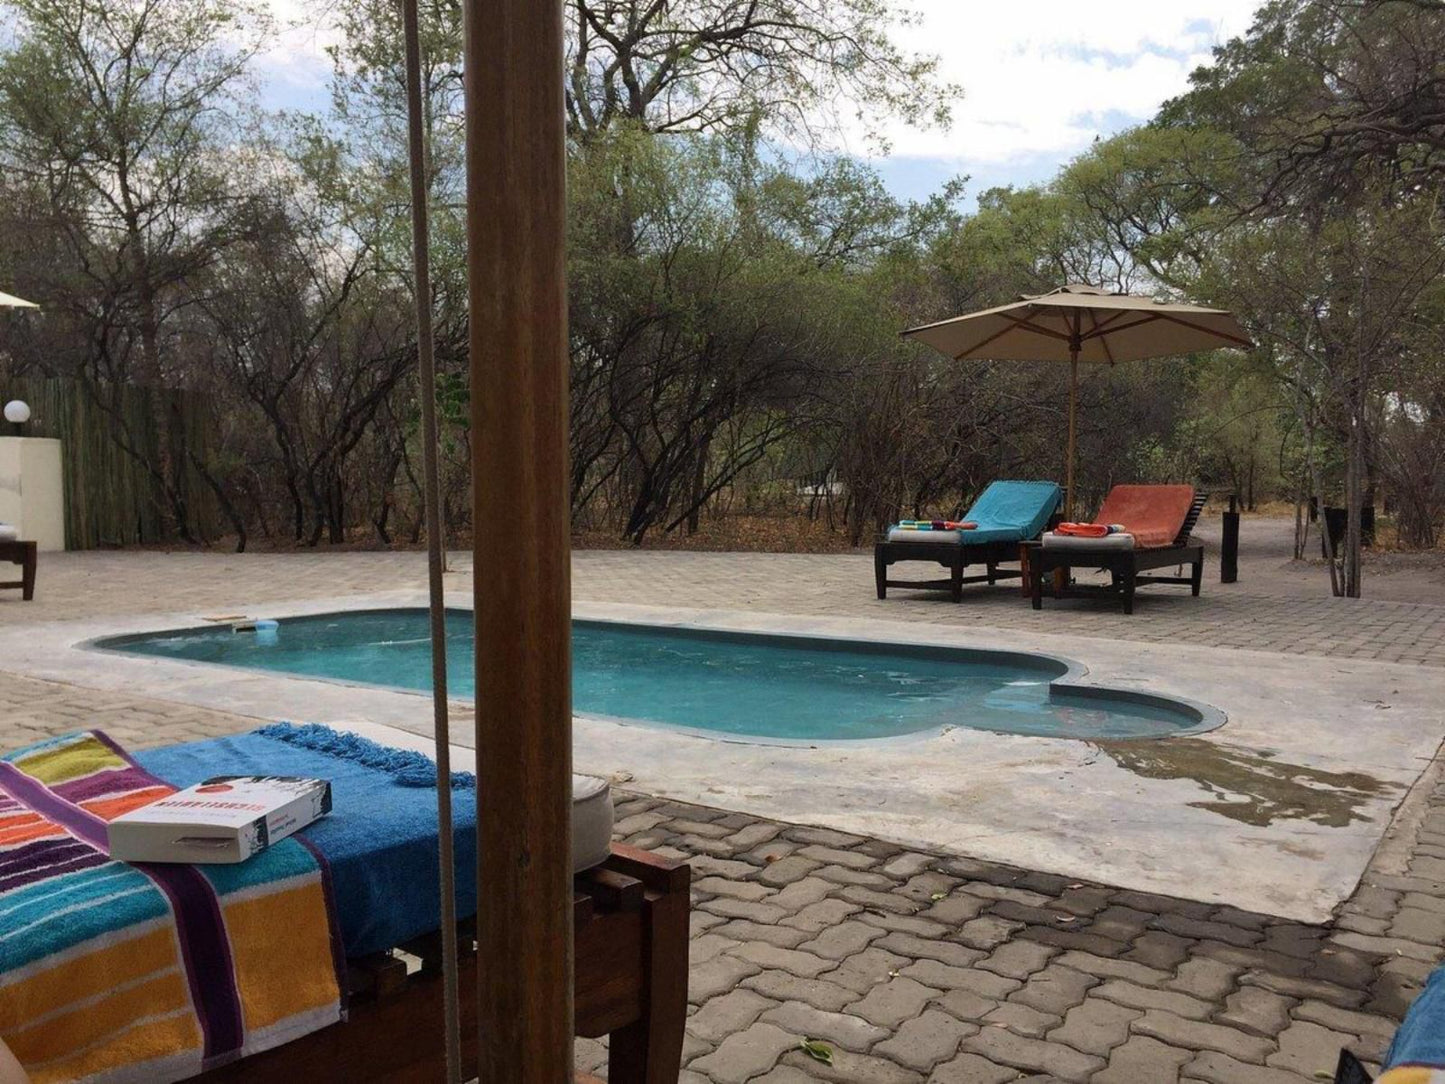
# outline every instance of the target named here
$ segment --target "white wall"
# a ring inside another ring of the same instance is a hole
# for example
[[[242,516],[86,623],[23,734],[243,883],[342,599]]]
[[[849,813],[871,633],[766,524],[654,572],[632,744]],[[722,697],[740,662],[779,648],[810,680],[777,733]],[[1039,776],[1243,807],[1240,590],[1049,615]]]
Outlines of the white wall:
[[[40,551],[64,550],[65,546],[64,517],[64,497],[61,442],[57,439],[0,436],[0,522],[18,527],[20,539],[37,541]]]

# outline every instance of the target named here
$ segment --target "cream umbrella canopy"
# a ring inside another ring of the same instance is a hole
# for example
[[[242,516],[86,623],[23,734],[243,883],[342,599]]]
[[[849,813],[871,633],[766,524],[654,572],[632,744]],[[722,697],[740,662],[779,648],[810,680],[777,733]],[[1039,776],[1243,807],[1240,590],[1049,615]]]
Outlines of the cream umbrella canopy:
[[[903,336],[916,339],[957,360],[1007,360],[1068,362],[1070,370],[1065,516],[1072,518],[1079,363],[1103,364],[1182,354],[1223,347],[1249,348],[1253,344],[1232,313],[1225,310],[1165,302],[1130,294],[1112,293],[1085,285],[1069,284],[1042,295],[1024,297],[1017,302],[902,331]]]
[[[35,308],[40,307],[34,303],[4,292],[0,290],[0,307]]]

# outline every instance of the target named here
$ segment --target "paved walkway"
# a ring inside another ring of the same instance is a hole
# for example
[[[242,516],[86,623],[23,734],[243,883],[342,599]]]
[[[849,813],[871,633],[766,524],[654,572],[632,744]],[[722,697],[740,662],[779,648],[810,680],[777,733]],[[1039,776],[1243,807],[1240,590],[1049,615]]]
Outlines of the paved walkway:
[[[906,851],[885,841],[771,822],[739,813],[625,795],[618,807],[620,837],[690,858],[697,876],[690,992],[693,1005],[683,1076],[688,1084],[793,1083],[812,1080],[897,1082],[1092,1081],[1300,1084],[1332,1069],[1341,1045],[1374,1059],[1445,944],[1445,789],[1432,777],[1415,790],[1357,892],[1332,925],[1318,926],[962,859]],[[618,553],[579,553],[575,579],[578,598],[894,618],[1016,627],[1042,620],[1077,635],[1146,641],[1184,635],[1201,644],[1445,665],[1445,608],[1419,604],[1268,597],[1209,584],[1198,602],[1161,590],[1130,620],[1092,603],[1060,604],[1039,616],[1006,592],[981,593],[962,604],[872,599],[869,562],[860,558]],[[212,556],[137,553],[58,555],[44,561],[36,603],[0,602],[0,623],[149,611],[229,612],[235,606],[418,586],[425,573],[419,554]],[[0,749],[80,726],[97,726],[136,748],[247,729],[255,719],[9,674],[0,659]],[[804,1036],[824,1040],[833,1064],[814,1060],[798,1047]],[[578,1064],[592,1068],[603,1056],[599,1043],[579,1041]]]

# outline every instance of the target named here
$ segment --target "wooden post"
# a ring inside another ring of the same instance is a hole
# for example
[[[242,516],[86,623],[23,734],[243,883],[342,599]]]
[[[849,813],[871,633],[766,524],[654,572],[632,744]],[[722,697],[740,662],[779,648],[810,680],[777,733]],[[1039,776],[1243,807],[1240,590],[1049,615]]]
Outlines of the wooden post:
[[[562,5],[531,0],[463,0],[476,649],[478,822],[479,1078],[482,1084],[559,1084],[572,1078],[573,1005],[570,828],[571,765],[569,512],[567,494],[568,407],[565,260],[565,178]]]

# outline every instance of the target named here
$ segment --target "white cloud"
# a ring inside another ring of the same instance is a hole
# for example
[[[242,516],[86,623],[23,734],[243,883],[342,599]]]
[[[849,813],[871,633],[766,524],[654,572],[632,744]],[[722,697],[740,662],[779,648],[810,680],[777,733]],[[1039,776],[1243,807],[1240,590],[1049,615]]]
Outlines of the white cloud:
[[[921,20],[899,34],[901,45],[939,56],[942,77],[963,87],[964,99],[954,108],[954,124],[948,132],[918,131],[897,123],[886,130],[893,155],[947,161],[966,171],[970,166],[1003,164],[1050,155],[1062,162],[1095,137],[1150,117],[1164,100],[1186,89],[1189,72],[1209,59],[1211,47],[1246,30],[1259,0],[1164,0],[1024,0],[1007,5],[965,0],[912,0]]]

